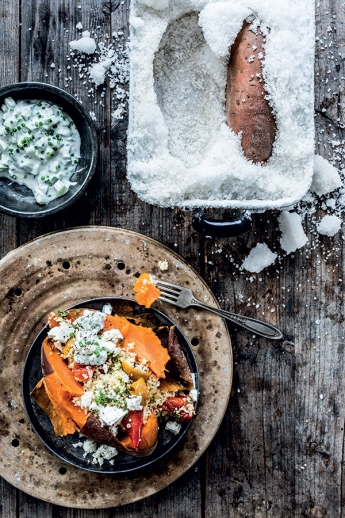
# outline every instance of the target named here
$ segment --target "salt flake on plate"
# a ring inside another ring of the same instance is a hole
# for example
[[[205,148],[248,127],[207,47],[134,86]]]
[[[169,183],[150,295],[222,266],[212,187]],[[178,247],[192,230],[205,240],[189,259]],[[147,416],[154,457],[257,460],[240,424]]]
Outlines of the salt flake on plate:
[[[242,268],[249,271],[254,273],[258,273],[266,267],[274,263],[277,257],[277,254],[271,251],[266,244],[262,243],[258,243],[250,252],[248,256],[244,261],[242,265]]]

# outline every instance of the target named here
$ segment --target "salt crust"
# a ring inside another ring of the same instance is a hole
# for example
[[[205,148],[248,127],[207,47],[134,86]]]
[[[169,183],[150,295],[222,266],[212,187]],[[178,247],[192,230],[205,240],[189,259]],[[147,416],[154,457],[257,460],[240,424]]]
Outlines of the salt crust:
[[[317,229],[320,234],[329,236],[330,237],[334,236],[340,229],[342,221],[341,219],[334,215],[327,215],[322,218],[322,219],[318,225],[317,224]]]
[[[265,243],[258,243],[250,252],[248,256],[244,261],[242,265],[242,268],[249,271],[253,273],[258,273],[266,267],[272,264],[277,259],[277,254],[272,252]]]
[[[281,248],[286,251],[287,254],[293,252],[297,249],[302,247],[309,241],[303,229],[302,224],[302,219],[300,215],[296,213],[292,213],[287,211],[283,211],[278,218],[279,226],[282,234],[280,240]]]
[[[342,186],[342,182],[339,174],[336,168],[332,165],[325,159],[319,155],[315,155],[314,160],[314,173],[310,190],[315,193],[319,196],[327,194]]]
[[[313,167],[314,128],[313,110],[314,6],[311,0],[281,0],[275,4],[269,0],[228,1],[206,0],[170,0],[169,8],[159,11],[133,0],[131,14],[130,102],[128,152],[128,178],[141,199],[158,205],[191,208],[199,206],[261,208],[286,208],[304,196],[310,185]],[[267,35],[264,75],[269,100],[276,117],[278,131],[273,154],[266,166],[251,163],[244,157],[240,144],[240,136],[234,134],[225,123],[225,110],[224,95],[228,57],[225,50],[234,40],[248,12]]]
[[[142,4],[157,10],[162,10],[166,9],[169,5],[169,0],[138,0],[138,2]]]

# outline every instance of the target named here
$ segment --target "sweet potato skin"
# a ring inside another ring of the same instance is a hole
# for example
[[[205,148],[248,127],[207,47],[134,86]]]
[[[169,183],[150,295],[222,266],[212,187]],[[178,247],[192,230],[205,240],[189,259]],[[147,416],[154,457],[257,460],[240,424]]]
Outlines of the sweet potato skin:
[[[168,344],[168,351],[172,362],[179,372],[181,377],[188,385],[189,389],[193,388],[193,380],[189,365],[185,356],[182,348],[180,344],[175,330],[175,326],[172,326],[169,331]]]
[[[276,126],[271,107],[265,98],[267,94],[264,87],[264,81],[262,73],[262,61],[258,57],[259,53],[265,55],[263,36],[259,28],[256,33],[250,30],[250,23],[244,22],[243,26],[231,48],[231,52],[227,78],[226,99],[227,122],[229,126],[236,134],[242,131],[242,147],[245,157],[255,163],[265,164],[271,155],[276,135]]]

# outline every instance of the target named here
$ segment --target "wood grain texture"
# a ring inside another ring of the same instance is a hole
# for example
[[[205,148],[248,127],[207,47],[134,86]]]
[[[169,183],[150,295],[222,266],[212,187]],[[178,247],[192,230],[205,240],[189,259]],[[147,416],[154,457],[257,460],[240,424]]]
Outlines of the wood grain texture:
[[[20,81],[20,56],[18,50],[18,45],[20,29],[19,23],[20,15],[18,1],[14,4],[9,0],[0,0],[0,23],[1,27],[0,36],[0,87]],[[0,213],[0,249],[1,258],[11,250],[17,246],[17,224],[15,218]]]
[[[68,41],[77,37],[76,23],[82,21],[84,29],[93,29],[105,34],[121,26],[127,31],[129,2],[86,0],[82,2],[62,0],[30,0],[23,2],[20,18],[19,3],[2,0],[0,4],[0,83],[4,84],[19,80],[38,80],[60,86],[78,97],[95,114],[100,134],[101,156],[97,173],[85,197],[69,209],[53,217],[34,222],[0,216],[0,252],[2,256],[19,244],[51,230],[86,224],[108,224],[138,231],[160,241],[179,253],[201,272],[218,297],[223,308],[262,318],[281,328],[287,334],[287,342],[280,346],[231,327],[235,356],[235,374],[232,397],[224,422],[206,455],[186,475],[158,494],[141,502],[115,509],[87,511],[51,506],[21,493],[1,480],[0,518],[15,518],[19,516],[57,518],[159,517],[176,518],[252,517],[287,518],[294,517],[341,518],[345,515],[344,431],[344,346],[345,342],[343,293],[344,269],[342,232],[334,238],[315,237],[314,215],[306,218],[310,245],[285,258],[250,281],[248,275],[238,273],[238,267],[256,242],[276,243],[279,250],[276,213],[269,212],[254,216],[254,229],[249,235],[230,240],[203,240],[191,229],[191,214],[175,209],[162,209],[142,203],[130,190],[126,177],[126,137],[127,121],[113,121],[110,116],[114,106],[108,88],[103,106],[99,104],[101,89],[91,98],[74,68],[68,69]],[[329,140],[344,140],[345,15],[341,0],[321,0],[316,7],[317,35],[324,43],[317,42],[315,68],[316,151],[327,159],[334,153]],[[210,211],[209,216],[219,217],[221,211]],[[20,49],[19,30],[20,20],[22,24]],[[317,218],[325,213],[319,208]]]

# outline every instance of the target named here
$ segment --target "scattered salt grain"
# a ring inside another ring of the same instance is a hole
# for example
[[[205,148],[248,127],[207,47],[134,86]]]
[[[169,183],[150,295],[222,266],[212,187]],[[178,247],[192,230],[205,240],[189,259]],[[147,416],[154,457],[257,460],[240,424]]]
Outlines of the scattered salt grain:
[[[277,259],[277,254],[271,251],[266,244],[262,243],[258,243],[250,252],[248,256],[244,261],[242,265],[242,268],[249,271],[254,273],[258,273],[266,267],[272,264]]]
[[[69,42],[69,45],[71,49],[88,54],[92,54],[95,52],[96,48],[96,44],[94,39],[90,38],[90,34],[88,31],[84,31],[86,32],[82,33],[82,38],[78,40],[76,40]]]
[[[100,62],[93,65],[90,69],[89,73],[91,78],[97,86],[104,83],[105,79],[106,69],[111,65],[112,61],[110,58],[108,59]]]
[[[55,68],[55,63],[53,63],[49,66],[52,68]]]
[[[340,218],[334,215],[327,215],[322,218],[322,219],[317,226],[317,229],[320,234],[329,236],[330,237],[334,236],[340,229],[341,225],[342,222]]]
[[[279,226],[282,234],[280,240],[281,247],[289,254],[297,249],[303,247],[307,243],[308,239],[303,229],[302,224],[301,216],[299,214],[286,211],[283,211],[278,218]]]
[[[326,201],[326,206],[332,209],[335,209],[336,207],[336,202],[334,198],[331,198]]]
[[[83,28],[82,24],[80,21],[76,26],[76,27],[78,30],[82,30]]]
[[[342,186],[342,182],[340,176],[336,168],[330,164],[327,160],[322,157],[318,155],[315,155],[314,160],[314,173],[312,183],[310,189],[311,191],[316,193],[319,196],[329,193]]]

